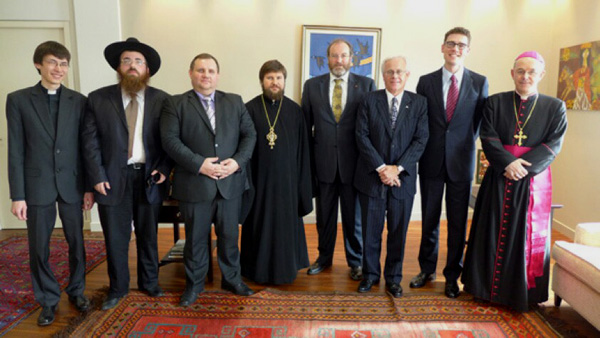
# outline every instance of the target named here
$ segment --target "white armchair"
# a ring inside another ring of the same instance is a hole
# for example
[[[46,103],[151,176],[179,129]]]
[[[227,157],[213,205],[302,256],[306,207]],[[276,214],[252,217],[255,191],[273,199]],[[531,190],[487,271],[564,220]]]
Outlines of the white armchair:
[[[552,274],[552,289],[555,295],[554,306],[560,306],[562,299],[569,303],[574,309],[593,325],[600,330],[600,223],[580,223],[576,229],[574,243],[562,241],[556,241],[552,250],[552,256],[555,261]]]

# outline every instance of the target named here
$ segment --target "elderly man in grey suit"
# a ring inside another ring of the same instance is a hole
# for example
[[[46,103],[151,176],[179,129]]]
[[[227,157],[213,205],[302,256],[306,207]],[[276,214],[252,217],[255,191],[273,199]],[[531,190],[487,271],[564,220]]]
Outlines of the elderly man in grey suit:
[[[302,97],[302,106],[310,135],[309,142],[312,165],[314,190],[316,194],[316,208],[319,256],[306,272],[310,275],[317,274],[332,265],[334,251],[337,234],[338,200],[341,207],[341,218],[344,240],[344,245],[347,264],[350,268],[350,277],[354,280],[360,280],[362,276],[362,260],[363,248],[359,205],[356,191],[353,184],[358,152],[356,146],[355,131],[357,107],[364,94],[376,89],[374,80],[348,72],[352,66],[353,46],[344,39],[335,39],[328,46],[327,53],[330,72],[305,82]]]
[[[186,276],[186,287],[179,304],[184,307],[194,304],[199,293],[204,291],[204,281],[207,274],[210,255],[207,244],[213,222],[217,236],[218,261],[222,274],[222,288],[238,295],[248,296],[254,293],[241,279],[238,240],[242,193],[249,187],[244,169],[252,155],[256,139],[254,124],[239,95],[216,91],[220,71],[217,59],[208,53],[195,56],[190,65],[189,74],[193,89],[175,97],[167,103],[161,118],[161,135],[164,148],[175,163],[173,187],[173,197],[179,201],[180,210],[185,222],[186,241],[184,248],[184,264]]]
[[[446,32],[441,49],[445,61],[443,67],[420,78],[417,87],[417,92],[428,99],[429,140],[419,164],[422,218],[422,232],[419,256],[420,273],[411,280],[410,288],[419,288],[435,278],[439,246],[439,234],[442,199],[445,190],[447,225],[447,254],[446,265],[443,271],[446,280],[445,293],[448,298],[456,298],[460,292],[457,281],[462,271],[463,254],[465,244],[469,201],[475,164],[475,147],[481,123],[483,107],[488,95],[488,83],[486,77],[464,68],[464,61],[469,53],[471,36],[469,31],[462,27],[456,27]]]
[[[34,86],[11,93],[7,96],[6,110],[8,133],[8,162],[10,193],[12,201],[12,213],[20,220],[26,220],[29,246],[30,266],[35,299],[43,307],[37,322],[40,326],[50,325],[54,321],[61,290],[49,264],[49,240],[55,225],[57,210],[63,226],[63,231],[69,247],[69,261],[70,279],[66,290],[70,301],[81,311],[88,310],[90,302],[84,295],[85,279],[85,252],[83,238],[82,200],[84,209],[90,209],[94,202],[92,193],[84,193],[84,172],[82,166],[80,135],[86,98],[82,95],[65,87],[62,83],[69,69],[70,53],[64,46],[54,41],[48,41],[39,45],[34,52],[33,62],[42,80]]]
[[[400,56],[387,59],[383,62],[383,73],[386,89],[367,94],[358,111],[356,133],[359,155],[354,184],[359,192],[363,222],[364,262],[364,277],[358,288],[358,292],[368,292],[379,281],[381,272],[380,258],[383,226],[387,215],[387,250],[384,273],[387,292],[394,297],[401,297],[403,292],[400,283],[402,279],[402,268],[406,235],[416,189],[417,163],[425,148],[428,137],[427,103],[424,97],[404,90],[409,74],[405,57]]]

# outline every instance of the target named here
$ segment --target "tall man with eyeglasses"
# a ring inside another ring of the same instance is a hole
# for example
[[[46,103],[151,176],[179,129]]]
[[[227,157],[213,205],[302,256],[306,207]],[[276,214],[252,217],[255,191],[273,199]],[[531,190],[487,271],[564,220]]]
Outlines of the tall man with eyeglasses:
[[[358,189],[362,215],[364,248],[363,265],[364,276],[358,288],[358,292],[369,292],[374,285],[379,283],[381,272],[380,261],[383,228],[387,217],[387,252],[385,261],[384,276],[386,283],[386,291],[394,297],[401,297],[403,293],[400,283],[403,277],[402,272],[406,235],[416,190],[417,162],[424,151],[428,136],[427,103],[425,97],[403,90],[410,75],[405,57],[397,56],[384,60],[383,65],[383,75],[386,89],[368,93],[360,104],[357,117],[356,136],[359,153],[354,185]]]
[[[56,222],[57,208],[69,249],[69,283],[66,289],[69,300],[80,311],[87,311],[90,303],[84,294],[85,280],[85,253],[83,237],[83,219],[82,208],[88,210],[94,204],[93,193],[85,192],[85,183],[80,143],[80,134],[85,107],[85,97],[61,84],[69,71],[70,54],[66,47],[55,41],[46,41],[37,47],[33,56],[33,64],[42,78],[35,86],[19,90],[8,95],[6,105],[8,140],[8,168],[12,213],[20,220],[26,220],[29,249],[31,276],[35,299],[42,307],[37,323],[43,327],[54,322],[57,305],[60,299],[61,290],[49,263],[49,248],[50,238]]]
[[[461,27],[454,27],[446,33],[441,48],[445,63],[442,68],[420,78],[416,91],[428,99],[429,140],[419,163],[422,219],[422,231],[419,257],[420,273],[412,279],[409,286],[413,288],[423,287],[427,282],[435,279],[439,247],[439,234],[443,195],[445,190],[447,229],[447,260],[443,271],[445,278],[445,295],[450,298],[456,298],[460,292],[457,281],[462,271],[463,257],[467,225],[468,207],[475,165],[476,140],[479,134],[482,110],[488,94],[488,83],[485,77],[465,68],[463,63],[470,51],[471,36],[468,29]]]
[[[489,164],[477,197],[465,258],[465,263],[462,279],[465,291],[482,300],[505,305],[519,311],[526,311],[547,300],[549,279],[552,187],[550,165],[561,150],[567,127],[566,107],[564,101],[538,93],[538,84],[545,75],[545,62],[541,55],[533,50],[517,55],[511,74],[515,84],[515,90],[490,96],[484,108],[481,126],[481,142]]]
[[[86,169],[94,189],[107,249],[108,271],[110,281],[109,292],[102,306],[103,310],[113,308],[129,291],[130,277],[128,263],[128,253],[133,221],[137,252],[137,287],[154,298],[164,295],[158,283],[157,223],[159,210],[167,191],[165,181],[170,172],[171,164],[161,144],[159,125],[160,112],[169,94],[148,85],[150,79],[160,68],[161,60],[156,50],[134,38],[129,38],[125,41],[112,43],[104,49],[104,55],[110,66],[117,71],[119,83],[90,92],[85,116],[83,138]]]
[[[342,39],[336,39],[328,45],[327,54],[330,73],[313,78],[305,82],[302,97],[302,107],[307,123],[312,164],[313,184],[313,193],[316,197],[316,209],[319,256],[307,271],[309,275],[317,274],[332,265],[337,234],[338,200],[341,207],[341,216],[346,260],[350,270],[350,277],[354,280],[362,280],[362,230],[357,193],[353,185],[358,152],[356,147],[355,126],[357,107],[364,94],[376,89],[373,79],[348,72],[352,66],[353,48],[350,43]]]

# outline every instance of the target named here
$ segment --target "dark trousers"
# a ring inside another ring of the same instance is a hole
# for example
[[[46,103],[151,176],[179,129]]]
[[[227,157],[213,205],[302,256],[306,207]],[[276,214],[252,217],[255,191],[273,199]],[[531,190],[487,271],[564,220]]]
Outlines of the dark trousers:
[[[139,290],[149,290],[158,286],[158,257],[157,240],[158,214],[160,210],[160,205],[152,205],[148,203],[145,193],[146,180],[144,166],[137,170],[128,165],[126,184],[122,200],[115,206],[103,205],[98,206],[100,219],[104,234],[107,253],[108,272],[110,284],[109,296],[120,297],[129,292],[130,276],[128,262],[129,245],[133,223],[136,238],[137,258],[137,282]]]
[[[54,306],[59,302],[61,293],[59,285],[51,269],[49,262],[49,245],[52,232],[55,226],[57,211],[56,205],[58,205],[58,214],[62,222],[63,230],[69,249],[69,268],[70,274],[69,283],[65,291],[72,296],[82,295],[85,287],[85,251],[83,237],[83,218],[81,202],[70,204],[66,203],[59,198],[58,202],[42,206],[28,205],[27,214],[27,223],[31,275],[35,298],[41,306]]]
[[[214,200],[205,202],[188,202],[180,201],[179,206],[185,222],[185,229],[186,239],[184,249],[184,266],[186,274],[186,289],[197,293],[204,291],[204,283],[208,270],[210,255],[207,245],[211,230],[211,224],[214,224],[217,237],[217,248],[218,262],[222,275],[222,280],[233,285],[241,283],[240,262],[240,257],[238,244],[239,232],[239,218],[241,207],[241,196],[227,200],[218,194]]]
[[[332,263],[337,234],[338,199],[341,207],[341,214],[345,253],[348,266],[353,267],[362,266],[362,256],[363,250],[361,216],[357,193],[356,189],[350,184],[346,184],[342,183],[338,173],[335,182],[331,183],[319,182],[319,195],[316,199],[316,210],[318,241],[318,249],[319,253],[318,262],[324,265],[329,265]]]
[[[363,268],[364,278],[379,280],[381,273],[381,268],[380,263],[382,236],[384,224],[387,217],[387,250],[384,271],[384,276],[387,283],[400,283],[402,279],[402,270],[407,230],[413,203],[414,197],[402,199],[394,199],[389,189],[384,198],[373,197],[360,193],[359,197],[361,205],[363,228],[363,241],[364,245]]]
[[[471,190],[471,181],[454,182],[449,179],[444,168],[439,176],[431,178],[420,177],[422,220],[422,235],[418,259],[421,271],[425,273],[435,273],[437,264],[439,247],[439,233],[443,194],[445,185],[446,191],[447,239],[447,259],[443,274],[448,281],[456,281],[462,272],[464,247],[466,238],[466,230],[468,214],[468,206]]]

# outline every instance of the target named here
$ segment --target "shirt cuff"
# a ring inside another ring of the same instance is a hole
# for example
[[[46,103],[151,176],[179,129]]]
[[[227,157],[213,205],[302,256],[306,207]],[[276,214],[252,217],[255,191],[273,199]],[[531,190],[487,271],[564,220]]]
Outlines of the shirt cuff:
[[[376,168],[376,171],[379,172],[385,168],[385,164],[381,164],[380,166]]]

